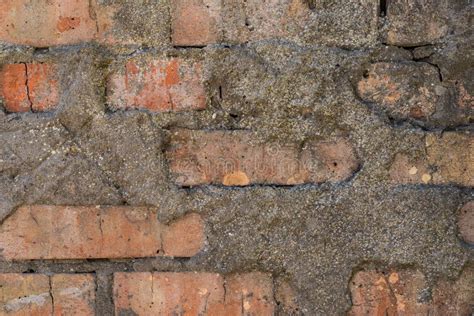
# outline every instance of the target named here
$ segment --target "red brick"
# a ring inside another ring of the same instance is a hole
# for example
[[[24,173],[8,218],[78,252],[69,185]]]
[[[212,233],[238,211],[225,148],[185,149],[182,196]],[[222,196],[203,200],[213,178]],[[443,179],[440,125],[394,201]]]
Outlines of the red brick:
[[[191,110],[202,109],[206,107],[206,101],[205,92],[202,80],[202,67],[200,62],[185,59],[177,57],[169,58],[139,60],[129,60],[124,67],[111,75],[108,82],[108,101],[111,107],[115,109],[146,109],[150,111],[159,112]]]
[[[27,63],[29,64],[11,64],[3,66],[0,72],[0,79],[1,95],[4,100],[5,108],[8,112],[26,112],[31,111],[40,112],[47,111],[53,108],[58,104],[59,94],[58,95],[59,85],[55,66],[50,64]]]
[[[27,112],[31,110],[30,100],[28,98],[26,64],[9,64],[9,65],[5,65],[1,68],[0,77],[1,96],[4,102],[5,109],[9,112]]]
[[[474,153],[474,139],[471,133],[453,132],[444,132],[441,137],[433,134],[428,134],[425,139],[425,143],[421,151],[423,153],[415,157],[402,153],[398,153],[395,157],[390,169],[390,176],[393,182],[398,183],[425,184],[453,184],[470,187],[474,186]]]
[[[162,235],[162,244],[164,255],[176,257],[190,257],[198,253],[201,249],[205,241],[204,228],[204,224],[200,216],[196,214],[190,214],[172,223],[167,227],[164,228]],[[184,235],[183,232],[187,232]]]
[[[226,278],[226,288],[225,305],[226,315],[274,315],[275,305],[273,295],[273,281],[269,274],[255,272],[257,273],[239,274],[230,276]]]
[[[28,315],[35,316],[52,315],[52,301],[50,293],[50,288],[49,277],[45,275],[27,274],[0,274],[0,310],[2,315]]]
[[[326,181],[336,182],[344,180],[350,177],[358,167],[358,162],[353,148],[347,140],[341,138],[325,141],[318,141],[307,143],[302,150],[298,144],[281,145],[274,143],[261,144],[255,140],[250,132],[242,131],[201,131],[179,130],[172,135],[171,147],[167,153],[171,170],[178,185],[185,186],[208,184],[222,184],[228,186],[243,186],[251,184],[273,184],[290,185],[308,183],[318,183]]]
[[[56,316],[65,315],[79,315],[84,316],[91,315],[95,315],[95,281],[93,275],[87,274],[77,274],[73,275],[65,274],[57,274],[50,277],[46,275],[36,274],[0,274],[0,307],[1,315],[27,315],[36,316],[52,315]]]
[[[166,228],[157,221],[156,210],[136,207],[74,207],[52,206],[26,206],[18,209],[13,215],[6,219],[0,229],[0,246],[3,250],[2,255],[8,260],[47,259],[121,258],[152,257],[163,255],[161,235]],[[202,223],[195,215],[191,215],[185,219],[185,225],[180,225],[178,221],[174,224],[171,235],[167,236],[167,250],[170,255],[191,256],[200,250],[204,241],[202,229]],[[178,231],[181,227],[188,231]],[[172,237],[177,237],[173,242]]]
[[[76,274],[72,275],[64,274],[56,274],[51,277],[51,293],[54,300],[54,315],[95,315],[95,292],[96,288],[95,283],[94,276],[90,274]]]
[[[58,88],[58,81],[56,77],[56,71],[55,66],[48,64],[27,64],[29,98],[33,111],[40,112],[49,110],[55,107],[59,101]]]
[[[430,309],[430,304],[419,301],[419,297],[423,294],[422,291],[427,287],[423,274],[413,271],[392,272],[385,274],[374,271],[361,271],[354,276],[350,283],[350,288],[352,299],[352,307],[348,314],[352,316],[367,315],[427,315]]]
[[[215,0],[176,0],[171,2],[172,22],[172,41],[174,46],[203,46],[209,44],[218,43],[221,39],[219,35],[220,31],[221,8],[221,1]]]
[[[459,232],[462,238],[465,242],[470,244],[474,244],[474,201],[470,201],[463,206],[460,211],[458,215],[458,226]]]
[[[274,315],[273,289],[271,277],[261,273],[255,273],[236,275],[224,279],[221,275],[212,273],[198,273],[188,272],[176,273],[115,273],[113,287],[115,310],[116,314],[125,313],[134,313],[138,315],[242,315]]]

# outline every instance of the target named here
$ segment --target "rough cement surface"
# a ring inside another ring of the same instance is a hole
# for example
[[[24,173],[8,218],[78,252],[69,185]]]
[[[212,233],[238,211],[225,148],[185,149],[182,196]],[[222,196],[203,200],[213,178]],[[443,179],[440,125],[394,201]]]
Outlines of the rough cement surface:
[[[72,47],[34,50],[30,48],[5,46],[0,49],[0,64],[21,61],[55,61],[63,71],[62,92],[59,109],[49,114],[9,114],[0,110],[0,215],[3,219],[22,204],[92,205],[96,204],[157,206],[160,220],[167,222],[191,211],[201,213],[207,222],[207,247],[201,254],[190,259],[150,259],[115,261],[104,260],[6,263],[0,263],[0,272],[96,272],[98,279],[98,314],[109,315],[113,310],[111,299],[111,273],[118,271],[212,271],[224,273],[259,270],[273,273],[275,277],[287,280],[295,287],[301,312],[308,315],[343,315],[350,307],[348,283],[353,272],[361,266],[410,266],[422,269],[431,281],[441,278],[455,278],[465,265],[472,264],[474,251],[457,238],[456,214],[463,204],[474,198],[473,189],[451,186],[394,185],[390,182],[388,172],[396,151],[416,154],[421,146],[426,129],[405,121],[395,121],[382,112],[361,101],[355,93],[354,82],[361,76],[365,66],[376,61],[413,61],[417,55],[438,66],[447,85],[458,79],[467,83],[466,89],[472,93],[472,31],[463,29],[422,50],[384,45],[381,41],[364,48],[354,49],[319,46],[301,46],[294,42],[266,40],[228,47],[215,45],[202,49],[107,48],[90,44]],[[204,187],[180,189],[171,182],[164,153],[168,145],[171,130],[176,127],[195,129],[251,129],[263,140],[272,139],[283,143],[343,134],[351,139],[364,165],[349,181],[343,183],[288,187],[254,186],[244,188]],[[208,109],[197,112],[151,114],[143,111],[110,112],[105,103],[105,78],[115,62],[130,55],[193,55],[204,60],[209,98]],[[472,118],[469,124],[450,128],[472,130]],[[130,17],[123,20],[124,25],[138,23]],[[430,128],[431,132],[440,133],[442,129]]]

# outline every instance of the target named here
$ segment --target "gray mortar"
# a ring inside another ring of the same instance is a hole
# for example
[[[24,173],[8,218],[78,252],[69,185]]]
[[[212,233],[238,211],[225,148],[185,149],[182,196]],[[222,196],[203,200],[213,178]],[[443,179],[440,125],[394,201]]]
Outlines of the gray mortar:
[[[18,206],[24,204],[94,205],[98,204],[156,206],[160,220],[168,222],[188,212],[198,212],[206,218],[207,244],[205,250],[191,259],[156,258],[118,261],[104,260],[0,262],[0,272],[29,272],[58,273],[95,272],[97,276],[97,315],[113,314],[111,274],[118,271],[208,271],[227,273],[260,270],[289,281],[296,288],[301,312],[307,315],[342,315],[350,306],[348,283],[353,272],[365,266],[390,267],[407,266],[416,267],[426,273],[430,282],[439,278],[455,278],[464,265],[474,260],[474,251],[459,241],[454,217],[462,204],[474,198],[473,189],[451,186],[392,185],[388,178],[388,169],[397,151],[419,154],[425,131],[406,122],[393,122],[382,112],[361,102],[354,93],[353,84],[369,62],[387,60],[411,60],[412,51],[379,43],[363,49],[345,49],[320,46],[300,46],[292,42],[270,40],[228,47],[216,45],[201,49],[106,48],[91,44],[73,47],[38,50],[23,47],[3,46],[0,50],[0,64],[33,61],[52,61],[59,64],[62,74],[62,93],[59,109],[49,114],[6,114],[0,110],[0,217],[6,217]],[[294,187],[252,186],[245,188],[203,187],[184,189],[174,186],[163,154],[168,145],[170,130],[177,127],[195,129],[250,129],[261,142],[268,139],[284,142],[343,135],[352,139],[363,166],[349,181],[338,184],[307,185]],[[116,63],[126,59],[129,54],[149,56],[164,54],[191,55],[204,60],[210,104],[205,111],[155,114],[142,111],[112,112],[105,105],[106,77]],[[472,95],[472,82],[460,56],[471,56],[467,62],[473,68],[468,34],[459,32],[449,36],[445,42],[434,45],[432,59],[448,77],[463,79]],[[472,124],[462,128],[472,130]]]

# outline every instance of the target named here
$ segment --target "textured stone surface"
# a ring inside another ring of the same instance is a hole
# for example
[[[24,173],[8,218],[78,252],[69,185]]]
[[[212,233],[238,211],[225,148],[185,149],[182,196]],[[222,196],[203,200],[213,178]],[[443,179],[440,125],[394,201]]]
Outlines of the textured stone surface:
[[[269,0],[263,6],[259,0],[239,1],[196,0],[190,1],[178,0],[171,3],[172,24],[172,43],[177,46],[202,46],[218,43],[245,43],[251,41],[274,39],[284,39],[303,43],[353,47],[367,45],[375,40],[377,23],[378,2],[373,0],[337,2],[297,0]],[[346,29],[351,29],[351,34],[346,33]]]
[[[404,46],[419,46],[433,43],[438,41],[448,34],[449,28],[447,19],[450,17],[445,14],[448,6],[449,1],[438,0],[430,1],[418,0],[412,1],[398,0],[388,1],[387,11],[387,15],[389,22],[389,27],[387,35],[387,43],[391,45]]]
[[[104,9],[108,25],[106,35],[90,34],[95,38],[67,44],[38,48],[31,37],[36,31],[17,33],[15,41],[0,39],[0,65],[21,64],[55,64],[59,79],[59,104],[55,111],[15,113],[5,110],[5,100],[0,97],[0,219],[12,217],[18,208],[27,205],[121,206],[154,208],[160,224],[172,225],[184,215],[194,213],[201,215],[206,227],[205,247],[191,258],[156,256],[146,258],[0,261],[0,273],[74,274],[94,272],[96,277],[96,314],[113,315],[115,310],[112,290],[114,273],[164,271],[178,273],[194,271],[224,275],[254,271],[266,271],[276,280],[286,279],[294,290],[297,312],[306,315],[344,315],[351,307],[349,282],[356,271],[400,271],[410,267],[422,272],[434,299],[460,303],[442,305],[454,313],[466,314],[468,294],[449,287],[436,289],[432,286],[444,281],[452,284],[473,261],[471,245],[462,241],[457,219],[460,209],[474,198],[467,176],[456,172],[469,162],[469,150],[464,140],[453,150],[441,140],[452,134],[472,132],[473,59],[472,6],[465,0],[426,3],[422,10],[414,8],[398,18],[406,20],[399,28],[401,39],[407,31],[427,43],[419,46],[418,40],[393,46],[386,41],[392,20],[384,5],[392,1],[285,1],[224,1],[216,20],[219,30],[217,44],[172,47],[172,0],[100,0],[95,3],[97,13]],[[273,143],[280,149],[291,144],[303,145],[322,140],[347,139],[356,151],[361,166],[345,181],[288,186],[263,184],[234,187],[207,185],[189,188],[176,185],[166,154],[172,145],[173,133],[178,128],[205,132],[222,131],[251,133],[253,144]],[[124,110],[111,107],[108,101],[108,77],[123,70],[128,61],[147,61],[161,58],[199,61],[202,65],[202,84],[206,98],[206,107],[197,111],[149,111],[142,108]],[[364,72],[379,63],[391,63],[386,73],[405,85],[406,103],[423,95],[411,89],[411,85],[442,93],[433,114],[424,118],[397,118],[377,102],[363,100],[357,90],[357,83],[364,79]],[[392,181],[391,168],[397,154],[406,156],[407,171],[418,166],[413,181]],[[441,20],[447,27],[447,33],[438,39],[428,39],[425,26]],[[428,160],[426,142],[428,134],[440,139],[439,154]],[[283,299],[276,297],[275,314],[289,314]],[[73,28],[76,22],[65,20],[61,29]],[[41,10],[47,9],[41,1],[29,1]],[[423,183],[424,167],[433,179]],[[464,281],[458,283],[460,288],[469,288]],[[440,173],[439,182],[434,183],[436,171]],[[57,40],[56,32],[48,38]],[[193,31],[199,27],[187,26]]]

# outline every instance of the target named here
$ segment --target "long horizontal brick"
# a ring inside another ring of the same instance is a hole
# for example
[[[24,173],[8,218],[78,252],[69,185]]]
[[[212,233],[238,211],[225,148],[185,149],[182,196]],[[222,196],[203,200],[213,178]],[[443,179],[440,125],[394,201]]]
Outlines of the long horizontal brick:
[[[346,139],[340,138],[332,140],[307,143],[303,148],[299,148],[299,144],[280,145],[275,143],[259,144],[253,138],[251,133],[246,131],[202,131],[178,130],[173,133],[170,147],[167,153],[171,170],[174,175],[176,183],[182,186],[190,186],[208,184],[222,184],[228,186],[243,186],[251,184],[270,184],[291,185],[307,183],[318,183],[328,181],[334,182],[346,180],[354,173],[359,164],[354,149]]]
[[[66,315],[95,315],[95,282],[93,274],[57,274],[50,276],[39,274],[0,274],[0,315],[33,315],[44,316],[49,315],[53,316]]]
[[[397,153],[391,166],[390,171],[390,176],[393,182],[397,183],[414,184],[441,184],[446,185],[453,184],[470,187],[474,186],[474,138],[471,132],[446,132],[439,136],[429,133],[425,138],[425,143],[422,149],[423,154],[421,156],[413,157],[404,153]]]
[[[206,107],[206,101],[205,92],[202,80],[202,67],[200,62],[177,57],[165,58],[135,60],[130,60],[122,67],[110,75],[108,82],[108,102],[111,108],[116,109],[145,109],[155,112],[161,112],[191,110],[202,109]]]
[[[385,315],[389,316],[402,315],[470,315],[472,311],[472,303],[474,299],[474,291],[472,285],[474,281],[474,268],[466,267],[458,279],[454,281],[441,280],[433,284],[429,284],[421,271],[407,270],[381,272],[373,270],[356,272],[349,284],[352,300],[352,307],[347,314],[351,316],[374,315]]]
[[[275,306],[273,298],[273,282],[269,275],[261,273],[253,273],[236,275],[225,278],[219,274],[186,272],[178,273],[146,273],[115,273],[113,286],[115,313],[119,315],[128,313],[136,315],[248,315],[273,315]]]
[[[74,207],[52,206],[22,206],[0,226],[0,247],[3,258],[7,260],[52,259],[124,258],[153,257],[162,255],[188,257],[195,255],[202,248],[204,241],[204,226],[200,217],[195,214],[191,214],[181,219],[185,224],[180,225],[180,219],[168,227],[158,222],[155,210],[149,208],[131,207]],[[163,240],[165,241],[166,251],[163,251]]]
[[[26,112],[30,111],[41,112],[47,111],[57,106],[59,99],[59,83],[55,65],[50,64],[30,63],[23,63],[19,64],[8,64],[1,67],[0,72],[0,96],[3,100],[5,108],[8,112]]]

